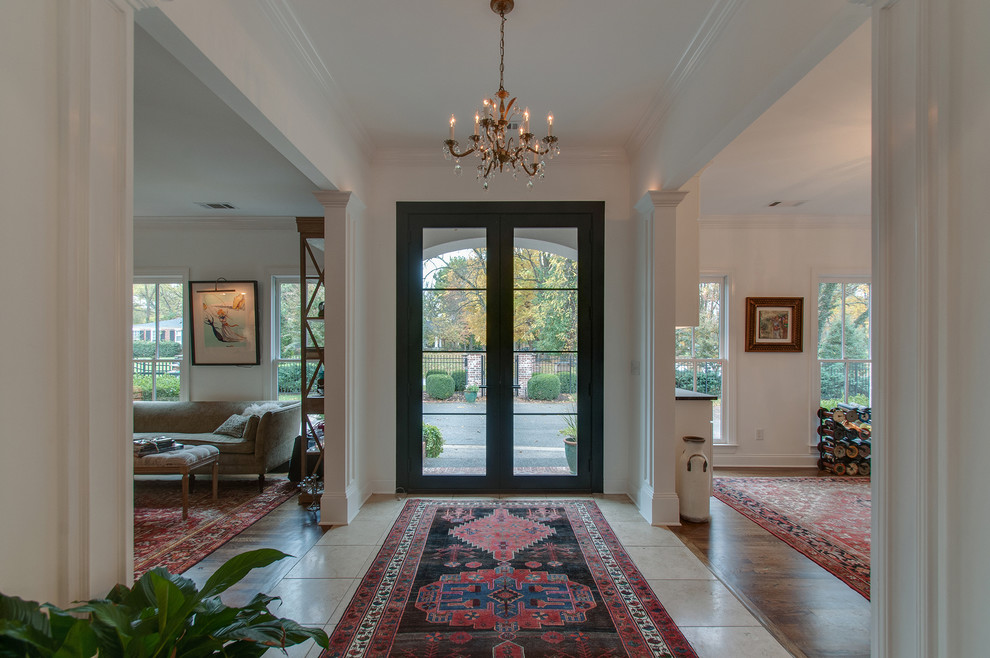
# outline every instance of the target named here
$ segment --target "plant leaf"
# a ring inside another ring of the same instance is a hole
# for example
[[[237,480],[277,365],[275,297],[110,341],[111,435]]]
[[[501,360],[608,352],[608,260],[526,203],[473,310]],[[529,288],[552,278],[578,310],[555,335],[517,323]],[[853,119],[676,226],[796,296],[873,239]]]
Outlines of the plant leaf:
[[[265,622],[233,627],[222,633],[216,635],[228,640],[245,640],[257,642],[267,646],[283,648],[313,639],[323,648],[327,648],[329,640],[327,635],[321,628],[311,627],[304,627],[289,619],[275,619]]]
[[[48,616],[42,610],[42,606],[34,601],[27,601],[18,597],[12,597],[0,594],[0,619],[18,621],[29,627],[34,629],[47,636],[51,633]]]
[[[221,566],[208,580],[200,593],[200,598],[204,599],[218,595],[240,580],[253,569],[265,567],[272,563],[290,556],[275,549],[259,549],[243,553],[233,557]]]
[[[22,658],[26,656],[50,656],[53,651],[52,647],[54,643],[48,635],[19,621],[7,619],[0,619],[0,658]]]
[[[90,625],[89,619],[77,619],[68,632],[63,643],[56,652],[52,654],[52,658],[91,658],[98,654],[98,644],[97,637]]]

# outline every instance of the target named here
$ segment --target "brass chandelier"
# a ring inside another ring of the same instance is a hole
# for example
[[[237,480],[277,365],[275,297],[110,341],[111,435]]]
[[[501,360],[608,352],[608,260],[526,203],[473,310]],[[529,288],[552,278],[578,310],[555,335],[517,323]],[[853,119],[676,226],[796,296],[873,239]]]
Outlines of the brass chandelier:
[[[450,136],[444,143],[444,157],[455,161],[454,171],[458,176],[463,172],[459,159],[473,153],[482,161],[477,166],[477,177],[486,191],[496,172],[511,171],[515,179],[521,170],[528,177],[527,188],[532,189],[535,178],[544,179],[546,164],[544,156],[550,159],[559,154],[558,139],[553,133],[553,114],[547,116],[547,135],[540,139],[530,132],[530,115],[528,107],[520,113],[515,97],[507,101],[509,94],[504,88],[504,36],[505,16],[514,8],[514,0],[490,0],[491,10],[501,17],[500,42],[500,84],[494,98],[485,98],[474,119],[474,133],[468,138],[471,142],[466,150],[460,151],[459,143],[455,138],[455,116],[450,116]],[[518,136],[514,137],[512,132],[518,127]]]

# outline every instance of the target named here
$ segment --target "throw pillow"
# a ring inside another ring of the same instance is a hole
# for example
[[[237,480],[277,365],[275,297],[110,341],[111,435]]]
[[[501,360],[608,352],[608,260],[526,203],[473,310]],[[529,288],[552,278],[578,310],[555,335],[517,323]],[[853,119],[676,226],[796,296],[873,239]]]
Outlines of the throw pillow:
[[[256,403],[248,406],[242,413],[246,415],[255,415],[260,416],[267,412],[281,409],[282,405],[277,402],[271,401],[273,402]]]
[[[233,414],[218,427],[214,432],[216,434],[221,434],[237,438],[243,437],[243,433],[248,421],[249,416],[245,415]]]

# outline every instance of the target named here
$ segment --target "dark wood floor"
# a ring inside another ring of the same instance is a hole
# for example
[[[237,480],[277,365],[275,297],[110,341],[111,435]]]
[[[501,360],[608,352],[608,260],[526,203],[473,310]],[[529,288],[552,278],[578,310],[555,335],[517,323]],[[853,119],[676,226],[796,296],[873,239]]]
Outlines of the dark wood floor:
[[[713,498],[711,502],[712,519],[709,523],[685,525],[672,529],[743,602],[780,642],[795,656],[813,658],[821,656],[870,656],[870,602],[821,567],[734,510]],[[715,476],[802,476],[817,475],[816,469],[715,469]]]
[[[259,592],[269,592],[318,541],[323,534],[315,516],[306,510],[306,506],[297,503],[297,497],[293,497],[183,573],[201,587],[219,566],[232,557],[243,552],[260,548],[274,548],[291,556],[262,569],[251,571],[244,579],[224,593],[222,599],[228,605],[241,606],[246,604]]]

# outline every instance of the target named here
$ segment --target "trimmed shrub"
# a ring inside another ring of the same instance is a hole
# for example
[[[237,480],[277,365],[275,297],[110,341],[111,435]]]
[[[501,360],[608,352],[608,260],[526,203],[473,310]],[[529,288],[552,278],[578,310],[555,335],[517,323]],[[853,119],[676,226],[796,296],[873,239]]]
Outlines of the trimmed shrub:
[[[455,391],[460,392],[465,390],[467,381],[467,374],[465,370],[461,369],[459,370],[455,370],[450,373],[453,380],[454,381]]]
[[[180,387],[180,382],[178,377],[170,375],[158,375],[156,380],[157,386],[157,400],[166,401],[176,401],[179,399]],[[133,375],[133,386],[141,390],[142,400],[152,400],[152,375]]]
[[[135,340],[133,343],[133,356],[136,358],[153,358],[155,355],[155,341]],[[182,353],[182,345],[180,342],[166,341],[159,342],[159,358],[170,358]]]
[[[577,390],[577,378],[576,373],[568,372],[562,372],[558,374],[561,385],[561,393],[574,394]]]
[[[556,374],[540,373],[534,375],[528,380],[527,387],[527,397],[534,400],[542,400],[549,401],[557,399],[561,392],[561,380]]]
[[[431,369],[426,371],[425,378],[429,378],[432,375],[441,374],[446,375],[447,371],[440,369]]]
[[[450,375],[444,374],[432,374],[427,377],[426,382],[426,392],[429,397],[438,400],[445,400],[451,397],[454,392],[454,380]]]
[[[425,444],[425,456],[428,458],[436,458],[443,452],[444,446],[444,440],[440,429],[436,426],[423,423],[422,428],[423,436],[423,440]]]

